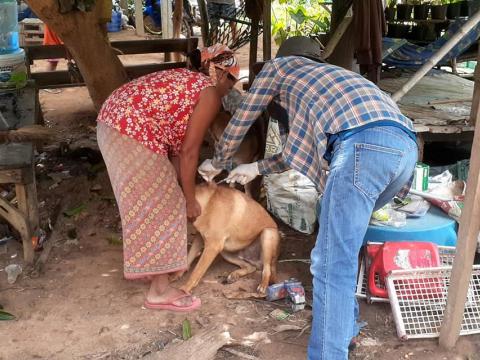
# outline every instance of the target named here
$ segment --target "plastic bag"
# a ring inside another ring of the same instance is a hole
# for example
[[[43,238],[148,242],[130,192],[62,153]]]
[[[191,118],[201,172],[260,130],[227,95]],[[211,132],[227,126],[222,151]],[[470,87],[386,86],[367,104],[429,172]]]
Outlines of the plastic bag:
[[[407,219],[406,213],[397,211],[391,207],[393,206],[389,203],[382,208],[374,212],[371,217],[370,224],[380,226],[390,226],[398,228],[402,227],[406,225],[406,217]]]
[[[264,184],[266,191],[268,210],[285,223],[300,232],[309,234],[314,233],[317,219],[316,206],[318,201],[319,195],[314,184],[305,176],[294,170],[290,170],[279,174],[272,174],[264,177]],[[280,135],[280,131],[276,120],[270,118],[267,134],[265,158],[269,157],[282,151],[282,141]]]
[[[427,199],[430,203],[440,208],[451,217],[458,222],[459,222],[464,205],[464,200],[466,187],[466,183],[463,181],[455,181],[447,185],[440,186],[429,192],[433,195],[437,194],[440,195],[446,195],[450,196],[453,200],[447,201],[436,199]]]

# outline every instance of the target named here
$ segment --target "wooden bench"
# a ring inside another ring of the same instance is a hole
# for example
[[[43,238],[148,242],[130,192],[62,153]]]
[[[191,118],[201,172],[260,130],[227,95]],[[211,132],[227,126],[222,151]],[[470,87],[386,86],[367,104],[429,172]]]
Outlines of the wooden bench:
[[[84,81],[72,81],[70,74],[67,70],[61,70],[41,72],[31,72],[30,67],[35,60],[45,60],[52,59],[67,58],[64,45],[30,45],[24,47],[26,57],[27,69],[30,79],[34,80],[38,89],[84,86]],[[175,52],[187,54],[197,48],[198,44],[198,38],[191,38],[187,39],[165,39],[143,40],[112,41],[111,46],[119,51],[119,55],[145,54],[152,53],[162,53],[166,54]],[[133,79],[154,72],[169,69],[186,67],[186,62],[181,61],[179,62],[168,62],[125,66],[129,79]]]

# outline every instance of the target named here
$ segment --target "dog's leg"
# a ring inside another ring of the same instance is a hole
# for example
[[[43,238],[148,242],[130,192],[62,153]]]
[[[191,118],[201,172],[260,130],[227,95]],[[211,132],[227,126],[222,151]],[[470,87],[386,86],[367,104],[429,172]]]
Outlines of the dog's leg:
[[[182,270],[172,273],[169,277],[170,282],[173,282],[179,280],[190,268],[194,260],[199,256],[200,256],[203,244],[203,240],[201,238],[199,234],[196,234],[187,255],[187,270]]]
[[[270,283],[276,281],[277,274],[277,270],[276,268],[279,251],[280,236],[277,229],[268,228],[263,230],[260,236],[260,240],[262,252],[262,259],[263,263],[262,278],[261,282],[257,289],[258,293],[265,294],[267,288]]]
[[[210,240],[207,242],[205,242],[205,246],[202,254],[199,260],[189,278],[187,282],[180,288],[189,294],[193,288],[197,286],[200,280],[204,275],[216,257],[223,249],[224,240],[214,241]]]
[[[202,239],[200,234],[196,234],[191,246],[188,252],[187,259],[187,266],[189,270],[193,262],[197,257],[201,255],[202,251],[201,252],[203,245],[203,239]]]
[[[233,254],[222,250],[221,255],[226,261],[231,263],[240,267],[241,268],[234,271],[228,275],[227,280],[228,283],[232,283],[236,281],[241,277],[245,276],[252,273],[256,271],[255,266],[239,258]]]

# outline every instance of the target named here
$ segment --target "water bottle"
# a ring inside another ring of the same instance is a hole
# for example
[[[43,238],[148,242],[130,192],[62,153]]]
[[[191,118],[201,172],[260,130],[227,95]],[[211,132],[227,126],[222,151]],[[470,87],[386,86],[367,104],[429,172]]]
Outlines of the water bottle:
[[[11,264],[7,266],[4,269],[7,274],[7,282],[10,284],[14,284],[16,281],[18,277],[22,272],[22,268],[20,265],[16,264]]]
[[[17,12],[17,0],[0,0],[0,54],[6,54],[11,53],[19,49],[18,25]]]
[[[110,32],[117,32],[121,30],[122,22],[122,11],[113,9],[112,11],[111,22],[107,23],[107,31]]]

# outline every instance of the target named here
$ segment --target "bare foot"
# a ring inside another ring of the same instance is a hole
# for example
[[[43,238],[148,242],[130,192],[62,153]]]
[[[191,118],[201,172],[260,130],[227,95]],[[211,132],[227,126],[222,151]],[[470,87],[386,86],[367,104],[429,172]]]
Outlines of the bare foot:
[[[147,302],[154,304],[172,304],[176,306],[182,307],[186,307],[191,306],[196,299],[196,297],[188,294],[181,290],[170,286],[168,286],[164,292],[158,295],[151,287],[146,297]]]

